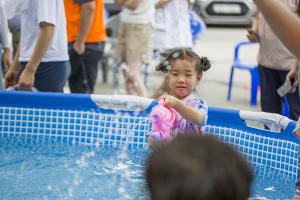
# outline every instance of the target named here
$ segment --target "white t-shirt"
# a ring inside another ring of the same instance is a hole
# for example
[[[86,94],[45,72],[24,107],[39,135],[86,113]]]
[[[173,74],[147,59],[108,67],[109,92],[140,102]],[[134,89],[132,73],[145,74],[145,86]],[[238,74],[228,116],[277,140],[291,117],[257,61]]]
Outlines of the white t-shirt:
[[[9,20],[15,18],[20,18],[21,13],[22,9],[22,6],[23,0],[4,0],[5,2],[5,8],[7,15],[7,19]]]
[[[155,28],[153,44],[154,49],[162,50],[166,50],[176,48],[192,48],[193,46],[192,39],[192,35],[190,26],[189,5],[188,0],[171,0],[162,7],[157,9],[155,15]]]
[[[47,51],[42,60],[42,62],[61,61],[66,61],[69,59],[68,54],[67,38],[66,27],[66,23],[64,7],[63,0],[23,0],[22,6],[21,21],[21,35],[20,56],[19,61],[24,62],[28,62],[31,56],[32,56],[40,30],[39,24],[42,22],[46,22],[55,25],[53,37],[50,43]]]
[[[260,11],[258,17],[259,18],[258,25],[258,33],[261,38],[259,45],[260,45],[258,56],[258,63],[263,66],[269,68],[277,70],[281,70],[288,71],[295,62],[295,57],[285,46],[276,35]],[[295,13],[298,5],[297,1],[293,0],[281,0],[282,5],[286,7],[291,12]]]
[[[124,7],[123,6],[122,11],[120,15],[122,23],[123,22],[133,24],[147,24],[152,23],[150,24],[154,25],[155,3],[158,1],[156,0],[141,0],[141,1],[138,6],[135,10],[130,10]]]
[[[9,42],[9,38],[8,37],[9,33],[7,21],[7,16],[4,7],[4,0],[0,0],[0,56],[1,54],[1,50],[4,46],[4,48],[9,48],[11,46]],[[0,62],[0,66],[1,68],[1,64]]]

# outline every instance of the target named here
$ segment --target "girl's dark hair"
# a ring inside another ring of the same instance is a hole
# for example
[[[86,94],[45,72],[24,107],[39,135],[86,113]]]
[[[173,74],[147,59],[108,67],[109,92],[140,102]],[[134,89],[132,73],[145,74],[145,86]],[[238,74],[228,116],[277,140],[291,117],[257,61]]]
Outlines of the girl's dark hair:
[[[189,59],[194,65],[195,66],[198,73],[202,75],[203,71],[207,71],[211,66],[210,62],[207,57],[200,57],[193,51],[189,49],[185,48],[180,48],[172,51],[168,54],[167,54],[165,59],[160,62],[160,63],[156,68],[157,71],[161,71],[165,73],[170,71],[171,67],[173,63],[176,59]]]

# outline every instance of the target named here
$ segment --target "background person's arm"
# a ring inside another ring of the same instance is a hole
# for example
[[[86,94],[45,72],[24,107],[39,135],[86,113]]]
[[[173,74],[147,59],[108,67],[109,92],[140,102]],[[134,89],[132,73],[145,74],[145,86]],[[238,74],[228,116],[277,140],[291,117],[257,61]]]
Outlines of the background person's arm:
[[[135,10],[138,6],[141,1],[142,0],[115,0],[115,3],[120,4],[118,5],[123,6],[130,10]]]
[[[272,0],[254,0],[257,6],[261,11],[274,31],[282,41],[296,57],[300,58],[300,21],[299,17],[295,14],[291,12],[280,3],[280,2]]]
[[[80,55],[84,53],[85,49],[85,43],[91,28],[93,22],[95,11],[95,1],[89,1],[91,2],[86,2],[81,4],[80,17],[79,23],[79,27],[77,37],[73,45],[74,50]]]
[[[8,88],[15,85],[17,82],[17,77],[19,69],[19,60],[18,62],[20,51],[20,45],[19,43],[14,58],[12,65],[8,68],[7,74],[6,72],[5,77],[5,88]]]
[[[291,83],[296,80],[297,80],[297,74],[299,66],[298,63],[299,63],[299,59],[295,59],[295,61],[293,65],[292,65],[290,70],[286,77],[286,81],[287,81]]]
[[[259,12],[257,12],[256,15],[255,19],[252,22],[251,30],[257,33],[258,34],[259,18]],[[255,34],[252,34],[248,32],[246,36],[247,36],[248,40],[251,42],[258,42],[258,38],[256,38]]]
[[[157,9],[162,7],[167,4],[170,0],[160,0],[155,4],[155,8]]]
[[[32,55],[19,78],[19,89],[22,90],[31,90],[33,86],[34,82],[34,77],[37,69],[42,60],[42,59],[46,52],[52,39],[55,27],[54,25],[49,23],[44,22],[40,22],[40,32]]]
[[[11,46],[9,42],[9,36],[8,38],[9,32],[6,13],[3,6],[1,4],[0,6],[0,42],[3,48],[3,54],[4,72],[6,72],[9,67],[10,67],[12,63],[12,59]],[[2,74],[0,75],[1,77],[2,75]]]

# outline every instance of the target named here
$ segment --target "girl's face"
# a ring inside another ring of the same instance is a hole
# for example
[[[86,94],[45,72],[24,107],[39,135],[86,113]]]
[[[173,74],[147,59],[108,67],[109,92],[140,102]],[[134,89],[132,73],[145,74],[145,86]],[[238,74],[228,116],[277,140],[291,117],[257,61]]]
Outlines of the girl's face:
[[[174,96],[179,99],[182,99],[191,94],[199,81],[201,80],[201,75],[198,74],[196,70],[194,65],[188,60],[182,59],[176,59],[173,64],[171,68],[169,80],[169,86],[171,95]]]

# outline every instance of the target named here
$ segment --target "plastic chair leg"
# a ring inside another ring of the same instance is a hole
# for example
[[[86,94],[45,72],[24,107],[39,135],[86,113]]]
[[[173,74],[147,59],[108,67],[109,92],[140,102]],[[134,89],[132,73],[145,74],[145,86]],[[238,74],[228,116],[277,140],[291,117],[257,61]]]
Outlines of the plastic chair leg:
[[[282,115],[287,116],[285,117],[290,117],[290,111],[288,102],[286,97],[283,98],[282,107]]]
[[[148,88],[148,84],[149,72],[149,64],[145,64],[144,71],[144,83],[146,87],[147,88]]]
[[[103,57],[101,61],[102,71],[102,77],[103,83],[107,83],[108,75],[108,58],[104,56]]]
[[[250,104],[252,106],[256,106],[257,104],[257,95],[259,84],[259,76],[257,67],[253,68],[250,72],[251,72],[251,87]]]
[[[230,101],[231,97],[232,82],[233,80],[234,71],[234,67],[231,67],[231,69],[229,81],[228,87],[227,100]]]

